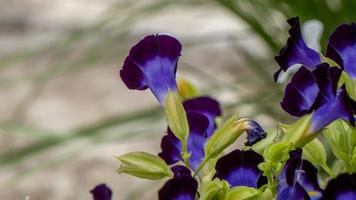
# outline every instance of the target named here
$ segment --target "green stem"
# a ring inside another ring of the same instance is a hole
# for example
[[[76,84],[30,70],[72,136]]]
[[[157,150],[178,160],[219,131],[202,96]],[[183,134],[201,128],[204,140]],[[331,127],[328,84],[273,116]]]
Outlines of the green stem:
[[[203,168],[209,160],[210,158],[209,157],[205,157],[204,159],[199,166],[195,172],[194,171],[193,177],[196,177],[198,174]]]

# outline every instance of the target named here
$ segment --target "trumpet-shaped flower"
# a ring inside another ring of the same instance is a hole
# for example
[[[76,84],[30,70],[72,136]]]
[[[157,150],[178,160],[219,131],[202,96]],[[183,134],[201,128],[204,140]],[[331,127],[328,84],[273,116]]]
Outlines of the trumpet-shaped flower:
[[[164,105],[164,100],[168,91],[177,92],[177,84],[175,79],[175,75],[177,67],[178,58],[179,58],[182,47],[178,40],[172,36],[161,34],[156,35],[149,35],[145,37],[134,46],[131,49],[125,60],[122,68],[120,71],[120,76],[122,80],[129,89],[144,90],[148,87],[161,104]]]

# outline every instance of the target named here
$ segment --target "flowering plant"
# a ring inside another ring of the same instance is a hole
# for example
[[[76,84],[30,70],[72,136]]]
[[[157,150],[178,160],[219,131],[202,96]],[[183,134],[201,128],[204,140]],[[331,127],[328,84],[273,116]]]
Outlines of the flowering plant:
[[[212,97],[200,94],[197,88],[186,80],[176,81],[176,73],[182,46],[176,38],[165,34],[149,35],[138,42],[130,51],[120,71],[120,77],[129,89],[142,90],[149,88],[164,110],[168,126],[161,140],[161,152],[154,154],[143,152],[132,152],[116,157],[121,163],[118,172],[145,179],[167,179],[157,194],[160,200],[189,200],[200,199],[205,200],[264,199],[356,199],[356,132],[355,125],[356,103],[356,25],[352,23],[339,26],[330,36],[325,56],[305,45],[300,29],[299,17],[287,20],[291,27],[289,31],[290,36],[286,44],[275,58],[280,67],[273,77],[275,81],[293,65],[299,65],[299,68],[285,88],[284,96],[280,106],[288,113],[299,118],[294,124],[280,124],[278,130],[265,131],[256,121],[246,118],[240,118],[235,115],[229,117],[224,121],[219,101]],[[91,190],[95,200],[110,200],[113,193],[104,183]],[[241,136],[246,132],[245,145],[228,153],[227,148]],[[333,158],[328,158],[325,148],[331,149]]]

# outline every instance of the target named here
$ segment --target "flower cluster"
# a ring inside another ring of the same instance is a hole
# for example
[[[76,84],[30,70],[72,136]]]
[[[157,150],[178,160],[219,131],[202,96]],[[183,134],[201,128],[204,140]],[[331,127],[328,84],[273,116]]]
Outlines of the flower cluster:
[[[193,85],[186,81],[176,82],[176,73],[182,46],[175,37],[163,34],[151,35],[145,37],[132,47],[120,71],[120,77],[129,89],[140,90],[150,89],[160,104],[165,113],[168,125],[167,130],[161,140],[161,152],[154,154],[142,152],[133,152],[117,157],[121,164],[117,172],[127,174],[141,178],[154,180],[167,179],[157,194],[159,200],[209,200],[222,199],[226,200],[241,199],[276,199],[280,200],[291,199],[356,199],[356,174],[351,174],[356,171],[356,130],[353,126],[356,112],[355,93],[356,81],[356,24],[342,25],[330,36],[327,52],[325,56],[308,47],[303,40],[298,17],[287,20],[291,27],[287,43],[275,58],[280,67],[273,77],[277,81],[282,72],[297,64],[301,65],[285,88],[285,93],[280,106],[288,113],[299,118],[297,122],[291,125],[282,125],[279,129],[266,132],[256,121],[246,118],[238,118],[234,115],[221,123],[217,123],[217,118],[223,118],[222,109],[218,100],[206,95],[201,95]],[[317,137],[326,127],[330,127],[324,133],[332,151],[337,158],[336,167],[331,170],[328,165],[324,146]],[[113,192],[104,183],[91,190],[94,200],[110,200]],[[243,147],[227,153],[226,149],[238,139],[245,131],[246,141]],[[279,131],[284,132],[282,137],[276,136]]]

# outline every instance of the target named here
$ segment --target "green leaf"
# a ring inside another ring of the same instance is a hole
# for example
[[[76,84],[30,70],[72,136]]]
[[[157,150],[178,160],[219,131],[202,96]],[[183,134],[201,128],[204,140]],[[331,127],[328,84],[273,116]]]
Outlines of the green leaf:
[[[170,169],[164,161],[160,158],[158,156],[143,152],[132,152],[116,157],[122,164],[118,170],[119,173],[124,173],[141,178],[155,180],[161,179],[167,177],[171,177],[172,173]]]
[[[168,124],[169,127],[177,138],[181,140],[182,144],[186,144],[187,139],[189,134],[189,127],[185,111],[183,106],[179,97],[176,93],[172,92],[168,92],[168,93],[165,100],[165,111]]]
[[[267,131],[267,137],[264,139],[258,142],[252,146],[252,149],[257,152],[261,154],[263,154],[263,153],[267,146],[271,145],[275,140],[278,135],[278,130],[271,130]]]
[[[266,188],[263,193],[260,194],[258,198],[258,200],[273,200],[274,198],[273,192],[268,188]]]
[[[250,187],[243,186],[239,186],[231,189],[228,194],[228,200],[248,200],[257,199],[255,198],[259,195],[259,191],[257,189]]]

